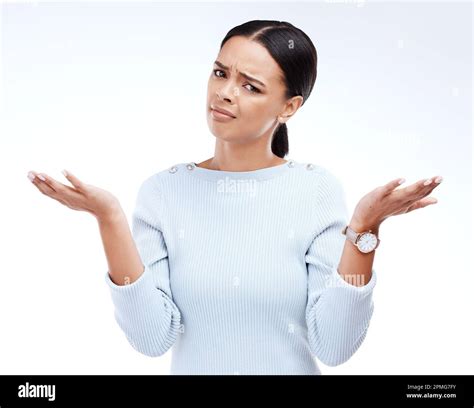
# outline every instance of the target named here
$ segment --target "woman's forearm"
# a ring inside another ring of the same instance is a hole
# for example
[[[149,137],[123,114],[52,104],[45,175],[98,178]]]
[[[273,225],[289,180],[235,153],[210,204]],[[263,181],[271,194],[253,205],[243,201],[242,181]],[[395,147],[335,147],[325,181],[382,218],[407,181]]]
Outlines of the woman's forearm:
[[[374,189],[363,197],[357,204],[349,225],[357,232],[370,230],[378,235],[380,224],[389,217],[407,213],[438,202],[434,197],[426,197],[442,182],[442,176],[432,178],[423,179],[407,187],[400,189],[396,188],[406,180],[398,178]],[[371,280],[375,251],[365,254],[359,251],[355,245],[346,240],[338,268],[339,275],[349,283],[362,287]]]
[[[338,272],[345,281],[356,286],[364,286],[371,280],[373,264],[376,250],[369,253],[362,253],[353,243],[346,239],[341,257],[338,268]],[[378,227],[366,226],[352,221],[349,225],[354,231],[360,232],[369,230],[378,235],[379,231]]]
[[[135,243],[132,236],[126,216],[121,208],[110,213],[105,217],[97,217],[98,222],[103,245],[108,265],[110,278],[115,284],[120,285],[130,284],[139,278],[144,271],[144,267]]]

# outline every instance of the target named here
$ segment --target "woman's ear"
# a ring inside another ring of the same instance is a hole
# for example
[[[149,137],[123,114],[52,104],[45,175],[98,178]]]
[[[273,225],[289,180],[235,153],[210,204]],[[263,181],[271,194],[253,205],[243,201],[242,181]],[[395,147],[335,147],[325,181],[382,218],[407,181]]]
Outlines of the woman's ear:
[[[298,109],[302,106],[303,102],[303,97],[299,95],[298,95],[289,99],[286,104],[284,112],[278,116],[278,121],[281,123],[285,123],[289,118],[295,114]]]

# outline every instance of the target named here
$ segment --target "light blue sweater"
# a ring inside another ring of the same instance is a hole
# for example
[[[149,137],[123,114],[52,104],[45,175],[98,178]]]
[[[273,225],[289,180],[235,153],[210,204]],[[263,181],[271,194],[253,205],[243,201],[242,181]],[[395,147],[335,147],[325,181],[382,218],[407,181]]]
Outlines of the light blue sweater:
[[[315,357],[328,366],[341,365],[354,354],[365,338],[373,311],[372,293],[376,280],[375,269],[370,280],[363,286],[356,286],[344,281],[337,271],[345,240],[342,230],[348,221],[345,193],[339,179],[325,167],[288,160],[285,164],[247,172],[218,171],[197,167],[195,163],[181,163],[150,176],[140,186],[133,215],[132,232],[145,268],[143,274],[131,284],[121,286],[113,283],[107,271],[105,278],[110,289],[115,309],[115,318],[131,345],[139,352],[149,356],[160,356],[172,347],[171,374],[321,374]]]

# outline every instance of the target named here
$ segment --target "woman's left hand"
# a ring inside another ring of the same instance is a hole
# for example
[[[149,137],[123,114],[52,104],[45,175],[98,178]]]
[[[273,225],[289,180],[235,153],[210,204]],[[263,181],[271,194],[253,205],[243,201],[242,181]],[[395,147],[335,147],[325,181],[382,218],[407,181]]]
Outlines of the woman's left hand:
[[[400,179],[393,180],[385,185],[376,188],[367,194],[360,200],[355,209],[350,225],[358,232],[369,229],[373,231],[377,231],[381,223],[386,219],[391,216],[407,213],[411,211],[425,207],[431,204],[435,204],[438,201],[433,197],[427,197],[442,181],[442,176],[436,176],[428,179],[424,179],[404,188],[396,189],[400,184]],[[424,185],[426,181],[430,181],[428,185]]]

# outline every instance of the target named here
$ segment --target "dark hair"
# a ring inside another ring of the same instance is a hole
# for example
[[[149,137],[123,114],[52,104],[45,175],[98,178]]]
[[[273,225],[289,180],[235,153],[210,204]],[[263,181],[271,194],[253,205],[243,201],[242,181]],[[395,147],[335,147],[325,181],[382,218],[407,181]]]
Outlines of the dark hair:
[[[232,28],[221,42],[220,49],[232,36],[242,36],[257,42],[266,48],[270,54],[280,67],[284,75],[283,81],[286,86],[286,99],[299,95],[303,96],[303,105],[313,89],[317,74],[317,52],[311,40],[305,33],[288,22],[268,20],[252,20]],[[289,152],[287,127],[285,123],[281,123],[274,132],[272,140],[272,152],[279,157],[284,158]]]

